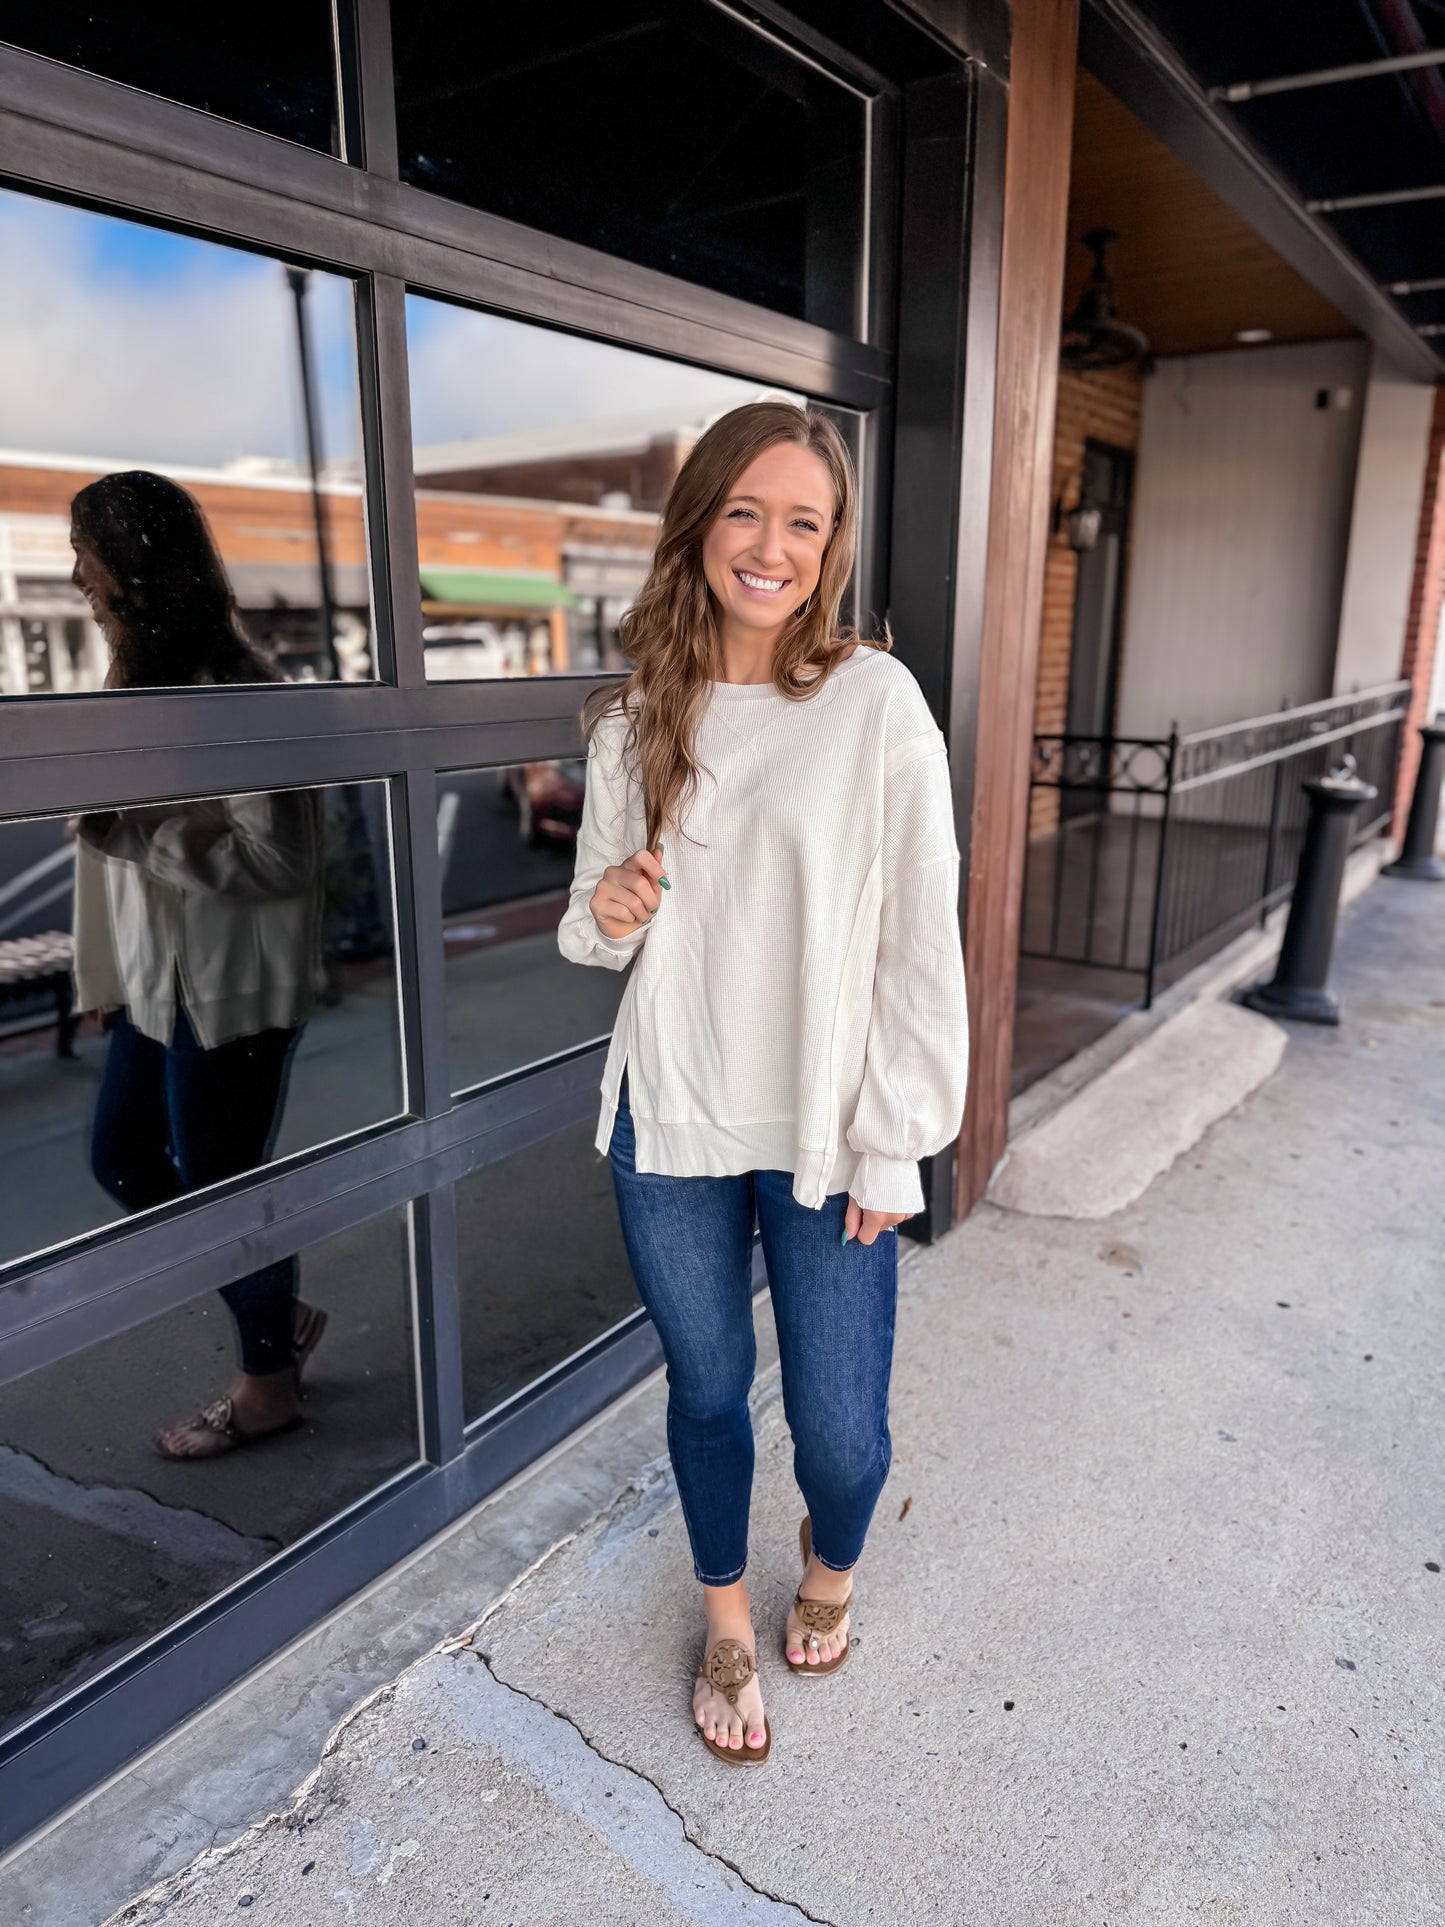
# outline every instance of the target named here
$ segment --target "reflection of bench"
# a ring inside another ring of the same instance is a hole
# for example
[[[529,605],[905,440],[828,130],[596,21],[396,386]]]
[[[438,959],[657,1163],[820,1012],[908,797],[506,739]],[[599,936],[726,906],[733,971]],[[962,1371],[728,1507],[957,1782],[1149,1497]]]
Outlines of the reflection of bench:
[[[50,932],[37,936],[0,941],[0,1035],[8,1035],[38,1027],[35,1015],[28,1013],[6,1018],[6,1007],[31,1001],[40,993],[49,993],[55,1000],[58,1056],[74,1057],[73,1039],[76,1027],[72,979],[73,940],[68,933]]]

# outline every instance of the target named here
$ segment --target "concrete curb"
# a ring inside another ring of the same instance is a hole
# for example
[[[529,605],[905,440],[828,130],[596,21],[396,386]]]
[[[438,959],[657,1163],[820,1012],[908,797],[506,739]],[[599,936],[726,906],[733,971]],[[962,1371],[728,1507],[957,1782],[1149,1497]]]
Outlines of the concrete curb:
[[[1105,1219],[1132,1203],[1219,1119],[1235,1108],[1279,1067],[1288,1041],[1281,1025],[1233,1005],[1209,998],[1176,1015],[1009,1151],[987,1192],[989,1201],[1007,1210],[1038,1216]]]
[[[1260,930],[1248,932],[1175,985],[1150,1010],[1133,1013],[1092,1046],[1023,1094],[1010,1109],[1011,1141],[986,1193],[990,1203],[1027,1215],[1101,1219],[1129,1206],[1212,1126],[1275,1072],[1287,1046],[1285,1029],[1226,1000],[1236,986],[1264,975],[1276,960],[1288,909],[1282,905]],[[1352,854],[1342,890],[1341,907],[1350,904],[1374,883],[1395,849],[1383,838]]]

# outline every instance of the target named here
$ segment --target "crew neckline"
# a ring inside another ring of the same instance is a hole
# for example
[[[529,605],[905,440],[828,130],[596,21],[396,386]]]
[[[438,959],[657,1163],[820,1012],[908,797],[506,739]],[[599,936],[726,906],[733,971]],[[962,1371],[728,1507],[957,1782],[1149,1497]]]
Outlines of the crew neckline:
[[[728,702],[735,702],[764,699],[771,696],[783,703],[791,700],[780,693],[772,681],[749,684],[738,684],[712,679],[708,685],[714,696]],[[851,656],[832,672],[834,678],[854,667],[867,656],[875,657],[882,652],[861,641]]]

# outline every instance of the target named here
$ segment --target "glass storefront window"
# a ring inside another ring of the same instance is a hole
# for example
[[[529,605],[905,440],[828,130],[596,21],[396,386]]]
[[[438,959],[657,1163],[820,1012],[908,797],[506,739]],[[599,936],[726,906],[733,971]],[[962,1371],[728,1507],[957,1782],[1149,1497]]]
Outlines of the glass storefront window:
[[[629,1316],[639,1305],[618,1218],[609,1164],[594,1148],[596,1120],[594,1116],[536,1146],[485,1168],[460,1182],[456,1189],[466,1417],[473,1422]]]
[[[233,795],[0,825],[0,1265],[399,1114],[402,1101],[388,814],[383,784]]]
[[[579,971],[560,955],[555,932],[568,900],[585,786],[585,761],[579,757],[441,775],[439,779],[439,848],[442,866],[448,1033],[453,1087],[457,1092],[611,1032],[626,977],[610,970]]]
[[[404,180],[489,212],[842,333],[858,333],[864,239],[866,104],[858,94],[708,0],[678,0],[667,8],[620,0],[603,10],[574,3],[537,8],[457,8],[442,0],[394,0],[391,8],[401,169]]]
[[[250,1573],[418,1459],[406,1217],[392,1212],[268,1269],[269,1306],[255,1278],[197,1299],[0,1389],[0,1530],[8,1549],[0,1574],[0,1730],[37,1711]],[[243,1324],[278,1313],[325,1326],[302,1371],[298,1422],[217,1457],[172,1459],[156,1448],[234,1382]]]
[[[57,0],[0,0],[0,41],[325,152],[338,153],[335,57],[331,0],[250,0],[245,8],[208,12],[178,0],[87,0],[84,6]]]
[[[419,551],[428,679],[450,681],[586,671],[627,671],[617,640],[618,622],[647,577],[662,504],[682,462],[709,421],[732,408],[780,389],[414,295],[407,299],[407,319]]]
[[[0,189],[0,253],[6,261],[6,298],[0,310],[0,694],[19,695],[282,680],[364,680],[374,676],[361,466],[353,285],[347,278]]]

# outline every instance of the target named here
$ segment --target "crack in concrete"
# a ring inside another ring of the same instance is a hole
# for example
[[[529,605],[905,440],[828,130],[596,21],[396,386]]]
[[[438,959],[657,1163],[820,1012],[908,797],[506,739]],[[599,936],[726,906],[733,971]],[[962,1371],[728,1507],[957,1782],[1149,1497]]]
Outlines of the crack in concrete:
[[[811,1912],[800,1903],[759,1885],[747,1875],[739,1865],[725,1855],[708,1848],[696,1836],[683,1813],[653,1777],[637,1766],[609,1755],[595,1742],[574,1718],[513,1682],[502,1677],[488,1655],[472,1647],[472,1653],[498,1685],[526,1700],[573,1729],[586,1747],[605,1764],[639,1779],[652,1789],[677,1820],[687,1844],[703,1858],[729,1870],[755,1895],[794,1912],[817,1927],[836,1927],[835,1923]]]
[[[281,1540],[267,1535],[245,1535],[210,1511],[160,1498],[142,1488],[81,1479],[54,1466],[36,1452],[0,1442],[0,1497],[53,1513],[80,1525],[105,1531],[151,1551],[156,1550],[184,1565],[230,1563],[243,1573],[281,1550]]]

